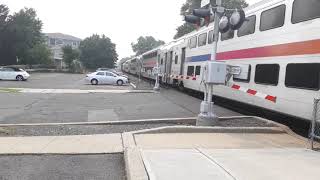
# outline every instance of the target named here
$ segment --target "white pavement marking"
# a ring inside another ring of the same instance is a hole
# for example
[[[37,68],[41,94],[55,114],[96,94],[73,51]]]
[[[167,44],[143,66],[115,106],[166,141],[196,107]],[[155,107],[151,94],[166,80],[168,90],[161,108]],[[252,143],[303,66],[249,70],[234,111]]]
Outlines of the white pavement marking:
[[[72,89],[40,89],[22,88],[13,88],[11,89],[16,90],[21,93],[34,93],[53,94],[78,94],[97,93],[154,93],[154,91],[150,90],[107,90],[103,89],[99,90],[90,90]]]

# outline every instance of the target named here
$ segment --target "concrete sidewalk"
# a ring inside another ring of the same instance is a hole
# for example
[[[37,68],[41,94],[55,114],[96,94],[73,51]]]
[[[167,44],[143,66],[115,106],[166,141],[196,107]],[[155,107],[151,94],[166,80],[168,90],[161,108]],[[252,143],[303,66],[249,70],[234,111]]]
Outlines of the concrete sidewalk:
[[[104,135],[88,135],[66,136],[48,136],[26,137],[0,137],[0,154],[87,154],[110,153],[118,153],[123,152],[123,150],[121,134],[106,134]]]
[[[315,180],[319,178],[320,157],[320,153],[307,149],[309,145],[307,140],[294,134],[284,126],[279,127],[257,128],[223,128],[219,127],[205,128],[193,128],[193,133],[190,128],[177,127],[174,131],[174,127],[128,133],[123,134],[124,149],[127,174],[127,180],[167,180],[171,179],[180,180],[213,180],[211,179],[224,180],[234,179],[241,180],[262,180],[279,179],[284,180],[302,179]]]
[[[205,180],[275,180],[279,179],[284,180],[319,180],[320,153],[301,148],[267,148],[265,149],[183,149],[149,150],[141,150],[144,163],[148,172],[149,179],[152,180],[196,180],[198,179]]]

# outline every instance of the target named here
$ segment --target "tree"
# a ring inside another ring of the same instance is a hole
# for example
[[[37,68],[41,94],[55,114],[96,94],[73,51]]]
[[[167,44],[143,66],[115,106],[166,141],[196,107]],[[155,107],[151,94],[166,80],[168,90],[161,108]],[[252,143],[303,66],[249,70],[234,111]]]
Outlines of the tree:
[[[78,50],[77,49],[73,49],[72,46],[68,45],[69,46],[65,46],[62,48],[63,54],[63,60],[67,65],[70,68],[73,61],[79,59],[80,54]]]
[[[190,14],[191,14],[193,9],[195,9],[200,8],[201,4],[201,0],[186,0],[186,3],[183,4],[181,8],[180,13],[181,15]],[[176,39],[195,30],[196,28],[194,25],[190,24],[189,24],[185,22],[185,23],[180,26],[176,29],[177,31],[174,37],[174,39]],[[244,8],[248,6],[248,5],[245,0],[223,0],[222,3],[223,6],[227,8]],[[210,0],[212,4],[215,4],[215,0]]]
[[[37,18],[35,10],[31,8],[27,8],[23,9],[16,13],[12,15],[8,15],[9,11],[8,7],[4,5],[0,5],[0,49],[1,59],[0,64],[5,65],[16,64],[18,58],[22,62],[30,62],[31,55],[28,53],[33,53],[31,50],[39,49],[43,44],[44,40],[41,32],[42,26],[42,22]]]
[[[9,47],[10,41],[8,37],[7,24],[8,19],[9,9],[6,5],[0,4],[0,52],[1,56],[0,65],[2,65],[11,64],[15,62],[15,57]]]
[[[137,43],[131,43],[132,48],[136,55],[140,55],[144,53],[161,45],[165,44],[165,42],[161,40],[159,40],[157,41],[154,37],[150,36],[144,36],[146,37],[141,36],[137,39]]]
[[[79,47],[80,51],[80,60],[86,68],[93,69],[100,67],[102,67],[113,68],[118,58],[118,56],[116,52],[116,46],[115,44],[111,42],[110,38],[109,38],[104,35],[100,36],[95,34],[90,37],[87,38],[81,42]]]
[[[27,52],[28,54],[29,49],[31,49],[36,46],[44,42],[43,36],[41,32],[42,26],[42,22],[37,18],[35,9],[29,8],[25,8],[16,13],[9,18],[8,23],[8,30],[10,35],[10,39],[12,43],[13,46],[11,47],[16,56],[20,59],[23,59],[28,57]]]
[[[23,64],[31,65],[38,64],[43,64],[47,65],[52,63],[52,55],[50,50],[47,46],[47,45],[43,43],[39,43],[37,44],[27,51],[26,55],[23,59],[22,58],[20,63]]]

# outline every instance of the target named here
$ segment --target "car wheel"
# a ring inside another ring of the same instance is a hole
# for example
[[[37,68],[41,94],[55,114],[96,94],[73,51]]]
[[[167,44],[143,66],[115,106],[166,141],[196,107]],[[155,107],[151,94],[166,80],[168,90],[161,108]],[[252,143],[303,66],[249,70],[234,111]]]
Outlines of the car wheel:
[[[92,79],[91,82],[92,85],[98,85],[98,80],[96,79]]]
[[[123,81],[122,80],[118,80],[117,83],[117,85],[122,86],[123,85]]]
[[[16,80],[19,81],[23,81],[24,80],[23,76],[19,75],[17,77],[16,75]]]

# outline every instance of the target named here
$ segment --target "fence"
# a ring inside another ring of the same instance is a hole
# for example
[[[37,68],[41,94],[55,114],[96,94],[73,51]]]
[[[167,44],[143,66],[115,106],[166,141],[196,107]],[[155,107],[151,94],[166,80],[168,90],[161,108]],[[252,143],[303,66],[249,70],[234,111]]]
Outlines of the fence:
[[[311,148],[314,149],[315,142],[319,142],[320,138],[320,99],[314,99],[313,113],[313,117],[311,125],[310,137],[311,139]]]

